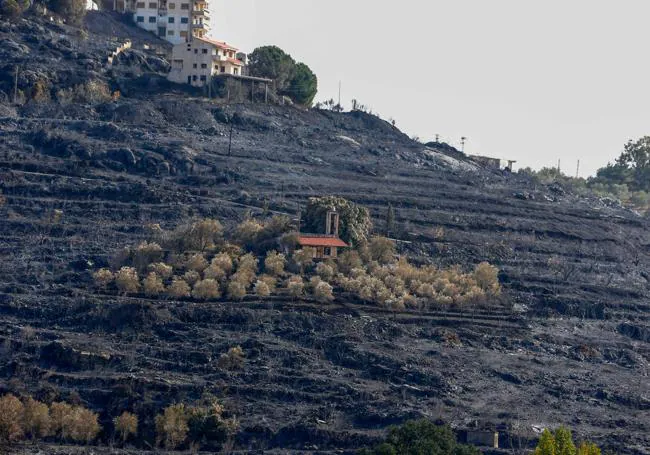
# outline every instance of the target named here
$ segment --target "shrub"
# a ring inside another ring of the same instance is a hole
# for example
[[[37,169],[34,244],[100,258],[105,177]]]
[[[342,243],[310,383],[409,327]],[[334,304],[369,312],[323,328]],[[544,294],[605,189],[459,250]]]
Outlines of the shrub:
[[[229,282],[227,291],[228,297],[232,300],[240,301],[247,295],[246,285],[240,281],[234,280]]]
[[[304,283],[302,277],[294,275],[287,279],[285,285],[288,292],[291,297],[297,298],[303,295],[304,291]]]
[[[249,248],[254,247],[257,242],[257,238],[264,228],[262,224],[257,221],[250,219],[245,220],[237,226],[234,233],[234,237],[236,241]]]
[[[313,289],[313,294],[317,301],[322,302],[328,302],[334,299],[332,286],[324,281],[319,281]]]
[[[277,280],[276,278],[269,275],[261,275],[258,279],[258,281],[260,281],[267,285],[271,293],[275,291],[277,284]]]
[[[331,280],[333,277],[335,272],[333,267],[323,262],[317,264],[316,268],[316,272],[320,278],[327,281]]]
[[[104,289],[113,281],[115,277],[113,273],[109,269],[103,268],[96,271],[93,275],[94,281],[96,286],[100,288]]]
[[[138,420],[137,416],[129,412],[125,411],[120,416],[116,417],[113,421],[115,432],[119,437],[124,444],[129,437],[137,435],[138,427]]]
[[[133,266],[140,272],[145,271],[150,264],[161,260],[163,256],[163,252],[161,246],[156,243],[143,242],[137,246],[133,252]]]
[[[52,432],[64,440],[68,438],[72,430],[73,424],[73,407],[67,403],[61,402],[54,402],[50,407],[50,412],[52,428]]]
[[[582,442],[577,450],[577,455],[601,455],[601,449],[596,445],[592,443],[588,442]]]
[[[165,408],[163,414],[156,416],[155,421],[157,440],[158,445],[162,445],[167,449],[175,449],[186,441],[189,429],[188,424],[188,418],[184,404],[176,404]]]
[[[148,272],[154,272],[163,279],[168,279],[172,277],[173,271],[173,267],[162,262],[158,262],[160,263],[156,263],[150,264],[147,268]]]
[[[192,271],[201,272],[208,267],[208,263],[203,254],[195,254],[190,257],[187,261],[185,265],[186,269]]]
[[[191,296],[191,289],[187,282],[183,278],[175,277],[170,285],[167,289],[167,294],[174,298],[185,298]]]
[[[30,397],[24,402],[23,427],[25,431],[32,439],[43,438],[50,435],[52,425],[48,406]]]
[[[86,2],[83,0],[48,0],[47,4],[50,9],[71,23],[77,24],[81,22],[86,12]],[[90,88],[92,88],[94,83],[99,83],[96,81],[92,81],[86,84]],[[109,93],[109,99],[110,97],[110,91]]]
[[[12,443],[22,438],[24,434],[24,429],[22,425],[24,412],[24,405],[13,395],[10,394],[0,397],[0,441],[7,443]]]
[[[116,284],[119,291],[124,294],[133,293],[137,293],[140,288],[138,273],[134,268],[130,267],[122,267],[117,273],[115,279]]]
[[[23,9],[20,5],[16,0],[2,0],[0,4],[0,15],[11,19],[15,19],[19,17],[23,13]]]
[[[200,275],[197,271],[191,270],[187,272],[183,275],[183,277],[184,281],[190,285],[193,285],[201,279]]]
[[[215,280],[211,279],[204,279],[206,280],[199,281],[195,284],[192,293],[192,295],[195,299],[204,300],[218,299],[221,295],[219,284]]]
[[[211,401],[205,406],[199,406],[191,407],[187,412],[188,416],[189,438],[192,441],[209,441],[224,442],[235,433],[238,427],[238,422],[234,419],[225,419],[223,416],[223,407],[216,401]]]
[[[335,209],[339,214],[340,218],[340,225],[339,229],[340,237],[345,241],[356,245],[366,240],[372,227],[369,211],[365,208],[343,198],[331,196],[310,198],[305,213],[305,225],[308,232],[320,233],[324,233],[326,215],[328,211]]]
[[[75,441],[88,443],[94,440],[102,429],[98,422],[98,415],[91,411],[82,407],[74,407],[72,414],[72,423],[69,435],[71,439]]]
[[[238,259],[237,264],[237,272],[248,272],[256,275],[258,268],[258,260],[250,253],[247,254],[242,256]]]
[[[485,291],[497,295],[500,291],[500,286],[498,278],[498,269],[486,262],[482,262],[476,266],[473,275],[474,278],[479,287]]]
[[[358,268],[362,268],[363,264],[358,252],[350,249],[345,251],[339,256],[337,261],[340,271],[345,274],[349,274],[353,269]]]
[[[296,265],[300,268],[301,274],[304,273],[305,268],[311,266],[313,263],[313,259],[315,254],[315,250],[310,247],[305,247],[305,248],[295,251],[292,258]]]
[[[212,259],[211,264],[213,266],[218,267],[224,271],[227,274],[231,273],[233,269],[233,265],[232,258],[228,254],[224,253],[219,253]]]
[[[218,363],[218,367],[229,370],[239,369],[243,368],[244,361],[245,355],[243,349],[239,346],[235,346],[230,348],[227,353],[222,354],[219,358]]]
[[[208,268],[205,269],[203,273],[204,279],[212,279],[218,282],[222,280],[226,277],[226,272],[218,266],[212,263]]]
[[[369,253],[371,258],[381,264],[387,264],[395,262],[395,258],[396,252],[394,242],[384,237],[373,237],[368,244]]]
[[[266,297],[270,296],[271,292],[271,291],[270,287],[264,282],[259,280],[255,283],[254,288],[255,294],[260,297]]]
[[[286,260],[284,255],[279,253],[275,251],[269,251],[266,256],[264,264],[265,270],[269,274],[277,276],[281,275],[284,271]]]
[[[202,251],[209,249],[214,248],[215,244],[219,242],[223,233],[223,228],[220,222],[214,219],[205,219],[192,224],[185,240],[190,243],[197,250]]]
[[[155,272],[150,272],[147,276],[143,281],[143,285],[144,291],[147,296],[157,296],[165,291],[165,287],[162,280]]]

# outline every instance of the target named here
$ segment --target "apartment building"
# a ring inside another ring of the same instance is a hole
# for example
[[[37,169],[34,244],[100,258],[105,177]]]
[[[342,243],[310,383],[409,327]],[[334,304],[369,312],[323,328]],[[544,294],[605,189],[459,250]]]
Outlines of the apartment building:
[[[184,83],[199,87],[206,85],[213,76],[226,75],[241,76],[243,73],[244,63],[236,57],[238,49],[224,42],[199,37],[195,35],[191,41],[175,45],[172,51],[172,64],[168,79],[173,82]]]
[[[173,44],[178,44],[190,41],[192,37],[205,37],[209,30],[209,13],[207,0],[136,0],[133,4],[133,19],[138,26],[153,33]]]

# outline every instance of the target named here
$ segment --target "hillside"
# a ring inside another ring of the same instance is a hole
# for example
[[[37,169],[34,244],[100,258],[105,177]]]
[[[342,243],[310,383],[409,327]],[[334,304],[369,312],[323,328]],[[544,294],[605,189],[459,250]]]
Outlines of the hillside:
[[[110,69],[104,59],[115,46],[116,19],[98,12],[86,18],[93,33],[85,39],[76,29],[31,17],[13,25],[0,21],[0,190],[7,201],[0,209],[0,337],[2,344],[1,390],[32,394],[44,400],[77,399],[99,412],[104,425],[125,408],[139,413],[146,438],[153,441],[153,416],[171,402],[196,400],[208,392],[220,398],[242,423],[235,444],[240,450],[352,451],[374,442],[386,426],[419,416],[441,418],[462,429],[477,422],[499,427],[506,435],[534,438],[533,426],[565,424],[617,453],[650,453],[650,389],[647,382],[650,353],[650,242],[647,219],[601,200],[578,198],[558,186],[536,186],[527,177],[487,171],[458,155],[417,144],[388,123],[362,112],[340,113],[266,105],[222,105],[169,86],[161,77],[165,61],[139,50],[126,51]],[[389,203],[397,210],[399,250],[418,262],[469,268],[484,260],[499,266],[504,293],[502,304],[490,309],[446,309],[393,312],[342,298],[327,304],[277,298],[211,303],[167,301],[97,294],[92,286],[91,272],[107,264],[116,250],[145,238],[145,225],[158,222],[167,229],[194,217],[216,217],[230,228],[250,214],[261,216],[266,211],[296,215],[309,196],[339,195],[369,208],[380,232]],[[77,102],[57,102],[57,91],[83,84],[88,79],[104,82],[122,94]],[[15,64],[21,65],[18,88],[27,95],[42,80],[51,96],[11,105]],[[226,371],[215,365],[218,356],[237,344],[247,353],[243,371]]]

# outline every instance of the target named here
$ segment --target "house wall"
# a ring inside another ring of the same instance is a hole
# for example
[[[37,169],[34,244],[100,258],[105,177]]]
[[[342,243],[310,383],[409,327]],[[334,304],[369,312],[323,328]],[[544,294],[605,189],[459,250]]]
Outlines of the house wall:
[[[186,41],[190,35],[192,0],[173,0],[169,1],[163,0],[140,0],[135,2],[135,10],[133,14],[133,19],[137,26],[156,34],[158,36],[174,44],[182,43]],[[159,32],[164,31],[164,36]]]
[[[193,40],[192,42],[175,45],[172,51],[172,67],[168,77],[170,81],[178,83],[188,83],[188,76],[190,85],[199,87],[205,85],[214,71],[214,65],[213,60],[216,54],[216,50],[215,46],[198,40]]]
[[[467,444],[497,448],[499,447],[499,440],[498,442],[499,433],[491,431],[467,431]]]

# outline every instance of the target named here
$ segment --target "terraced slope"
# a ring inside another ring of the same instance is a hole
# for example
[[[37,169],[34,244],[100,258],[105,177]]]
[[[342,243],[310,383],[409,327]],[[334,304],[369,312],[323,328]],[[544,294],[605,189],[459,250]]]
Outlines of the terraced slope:
[[[197,399],[207,391],[221,397],[243,424],[236,443],[240,449],[351,450],[372,442],[386,425],[416,416],[440,417],[460,427],[477,422],[500,427],[509,435],[533,436],[532,427],[564,423],[620,453],[648,453],[650,431],[648,370],[650,333],[648,287],[649,244],[647,220],[599,200],[580,199],[555,186],[536,186],[525,178],[493,172],[410,140],[387,123],[361,112],[341,114],[262,105],[225,106],[161,91],[93,105],[32,103],[17,107],[3,103],[0,124],[0,187],[7,202],[0,210],[0,337],[3,342],[0,384],[4,389],[34,393],[44,399],[73,397],[100,411],[104,422],[127,407],[146,417],[143,438],[151,440],[153,414],[172,401]],[[203,304],[98,295],[90,288],[90,271],[106,263],[115,249],[140,241],[148,222],[170,227],[193,216],[219,217],[230,227],[249,213],[270,211],[295,215],[310,195],[341,195],[370,208],[380,232],[389,202],[397,209],[399,248],[417,261],[468,267],[485,260],[499,266],[505,290],[503,304],[490,309],[432,309],[422,312],[392,313],[359,304],[345,295],[330,305],[279,298]],[[243,371],[225,372],[215,364],[219,355],[239,343],[248,355]],[[1,35],[29,48],[30,42],[16,31],[2,29]],[[124,77],[118,68],[97,75],[116,85]],[[229,144],[230,123],[234,124],[232,148]]]

